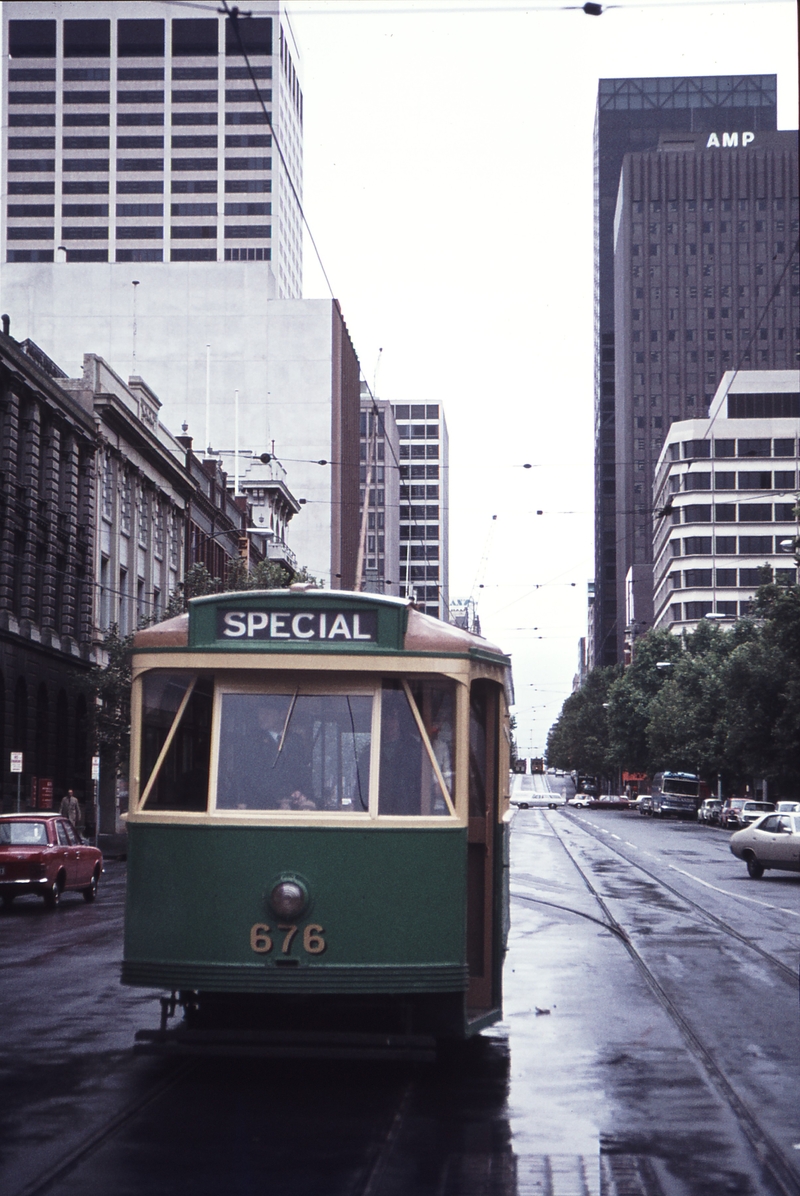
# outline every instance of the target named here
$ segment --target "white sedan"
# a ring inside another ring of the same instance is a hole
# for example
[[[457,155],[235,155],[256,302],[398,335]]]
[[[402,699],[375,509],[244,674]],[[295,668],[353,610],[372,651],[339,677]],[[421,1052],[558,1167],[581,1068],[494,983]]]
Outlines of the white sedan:
[[[730,848],[733,854],[745,861],[749,876],[757,880],[762,877],[766,869],[776,869],[800,872],[800,814],[780,814],[774,813],[763,816],[757,821],[733,834],[730,841]]]

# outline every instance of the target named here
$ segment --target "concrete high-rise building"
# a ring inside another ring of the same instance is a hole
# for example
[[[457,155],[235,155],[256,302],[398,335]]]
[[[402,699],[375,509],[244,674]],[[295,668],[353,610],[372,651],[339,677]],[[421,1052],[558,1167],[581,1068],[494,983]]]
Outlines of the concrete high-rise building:
[[[800,423],[800,370],[731,370],[725,373],[707,417],[673,423],[657,463],[653,495],[654,505],[663,513],[654,530],[655,625],[679,632],[692,629],[701,618],[732,619],[749,614],[756,587],[772,579],[779,585],[797,584],[797,547],[800,530],[798,478]]]
[[[615,220],[615,343],[617,608],[627,613],[617,626],[617,646],[652,626],[652,485],[656,465],[671,424],[705,417],[725,370],[784,370],[796,362],[800,344],[800,265],[792,252],[797,242],[799,206],[797,134],[792,132],[757,132],[740,127],[703,134],[663,134],[655,151],[625,155],[621,172]]]
[[[689,132],[724,133],[739,129],[759,133],[777,129],[777,81],[775,75],[674,78],[600,79],[595,126],[595,569],[594,643],[591,657],[598,666],[615,662],[622,647],[618,630],[624,623],[624,607],[619,606],[618,575],[626,572],[617,559],[616,511],[622,504],[616,493],[615,375],[614,222],[622,161],[626,153],[655,150],[663,134]]]
[[[250,450],[249,460],[275,449],[303,506],[291,526],[298,563],[332,586],[352,586],[358,541],[358,362],[336,301],[302,300],[302,222],[303,98],[298,47],[282,0],[256,0],[236,22],[258,89],[257,93],[231,19],[214,11],[152,0],[10,3],[3,5],[3,97],[8,128],[1,152],[3,199],[0,234],[3,305],[18,329],[77,377],[86,344],[126,375],[143,375],[164,399],[163,421],[191,436],[202,458],[211,445],[232,476],[233,450]],[[247,487],[272,495],[273,470],[248,470]]]
[[[391,404],[385,400],[373,398],[366,382],[361,381],[360,447],[360,508],[361,530],[364,537],[362,575],[365,590],[399,596],[400,590],[399,527],[400,484],[399,469],[399,443],[397,425]],[[365,526],[363,521],[365,506],[367,518]]]
[[[414,597],[424,611],[444,620],[449,619],[449,442],[443,407],[439,403],[427,404],[395,404],[394,411],[398,427],[400,464],[400,566],[401,594]]]
[[[238,37],[231,18],[152,0],[106,2],[9,2],[3,5],[3,104],[7,127],[2,148],[3,203],[0,230],[1,262],[17,270],[30,264],[137,263],[237,262],[262,263],[263,281],[279,299],[302,295],[302,147],[303,103],[297,45],[282,0],[257,0],[237,21]],[[245,47],[260,97],[241,51]]]

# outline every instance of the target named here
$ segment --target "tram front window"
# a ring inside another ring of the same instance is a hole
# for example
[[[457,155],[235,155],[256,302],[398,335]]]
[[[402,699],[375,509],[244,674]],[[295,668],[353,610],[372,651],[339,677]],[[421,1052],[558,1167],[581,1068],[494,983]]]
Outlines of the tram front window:
[[[367,811],[369,802],[369,764],[371,737],[372,696],[339,694],[290,694],[222,693],[221,704],[216,808],[220,809],[267,810]]]
[[[146,809],[202,811],[207,807],[213,681],[212,677],[188,673],[169,674],[155,671],[146,675],[143,682],[141,760],[142,801]]]
[[[378,812],[382,815],[448,815],[448,796],[452,803],[454,770],[454,687],[451,683],[434,680],[413,681],[404,685],[401,681],[386,680],[382,692],[380,775]]]

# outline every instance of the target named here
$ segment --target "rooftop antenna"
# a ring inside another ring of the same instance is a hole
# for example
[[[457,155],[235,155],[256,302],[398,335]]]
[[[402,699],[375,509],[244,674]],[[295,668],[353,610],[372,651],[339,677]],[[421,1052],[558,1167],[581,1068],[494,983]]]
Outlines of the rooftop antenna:
[[[207,454],[211,454],[210,427],[210,368],[211,348],[210,344],[206,344],[206,385],[205,408],[206,421],[205,434],[206,450]]]
[[[237,388],[234,393],[234,496],[238,496],[239,492],[239,391]]]
[[[133,319],[132,342],[132,366],[131,373],[136,375],[136,353],[137,331],[137,291],[136,289],[139,285],[139,280],[132,280],[133,294]]]

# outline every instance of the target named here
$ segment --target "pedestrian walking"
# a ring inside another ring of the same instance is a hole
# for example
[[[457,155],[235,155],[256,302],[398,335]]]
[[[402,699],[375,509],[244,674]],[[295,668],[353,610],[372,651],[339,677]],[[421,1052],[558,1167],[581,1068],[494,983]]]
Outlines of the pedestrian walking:
[[[81,810],[80,805],[72,789],[68,789],[67,793],[62,799],[60,810],[61,817],[67,817],[76,831],[81,821]]]

